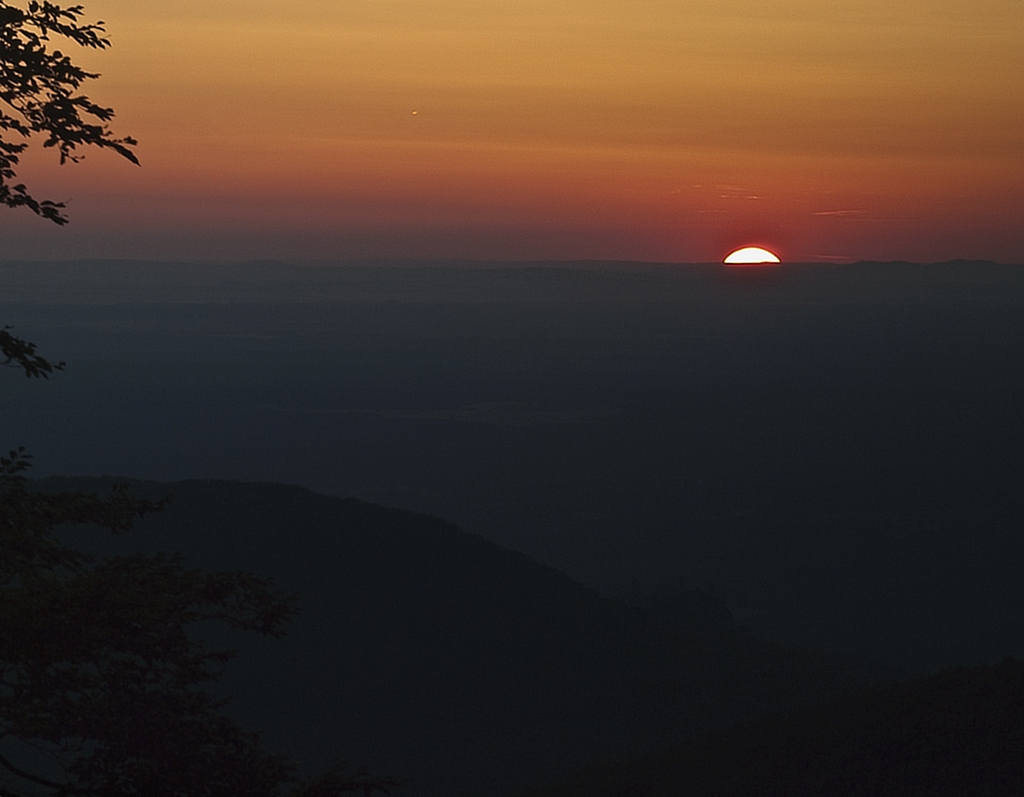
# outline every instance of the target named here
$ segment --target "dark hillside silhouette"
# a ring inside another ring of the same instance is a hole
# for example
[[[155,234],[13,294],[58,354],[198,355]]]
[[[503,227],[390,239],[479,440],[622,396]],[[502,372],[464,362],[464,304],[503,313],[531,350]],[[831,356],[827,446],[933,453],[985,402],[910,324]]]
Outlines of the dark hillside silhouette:
[[[748,639],[718,602],[698,593],[658,598],[668,610],[661,612],[604,598],[557,571],[432,517],[319,495],[302,488],[279,485],[196,481],[167,484],[132,483],[133,492],[142,495],[172,494],[168,511],[144,519],[135,535],[116,542],[184,552],[187,561],[205,568],[238,567],[269,575],[282,590],[299,592],[299,614],[290,627],[286,646],[241,643],[240,665],[230,667],[225,680],[239,718],[314,769],[340,756],[406,782],[412,795],[494,795],[548,780],[592,760],[657,749],[698,730],[825,695],[861,682],[870,673]],[[102,489],[99,480],[46,479],[38,484],[45,489]]]
[[[1009,659],[1000,664],[947,670],[927,678],[856,694],[803,711],[742,724],[724,731],[704,734],[668,752],[638,760],[596,766],[559,785],[531,791],[521,797],[827,797],[1014,797],[1024,790],[1024,662]]]
[[[299,771],[287,757],[264,749],[258,735],[239,726],[224,713],[224,700],[212,693],[222,665],[236,655],[231,645],[209,639],[209,628],[223,626],[232,634],[254,633],[277,637],[294,610],[289,598],[275,591],[265,579],[235,569],[210,572],[184,567],[179,557],[163,553],[100,555],[62,539],[62,531],[78,530],[85,539],[129,533],[135,521],[162,509],[164,501],[131,497],[121,484],[99,493],[76,490],[42,492],[31,489],[26,477],[30,457],[19,448],[0,458],[0,792],[6,797],[108,797],[114,795],[248,797],[331,797],[348,791],[368,794],[387,789],[391,782],[335,765],[315,778]]]

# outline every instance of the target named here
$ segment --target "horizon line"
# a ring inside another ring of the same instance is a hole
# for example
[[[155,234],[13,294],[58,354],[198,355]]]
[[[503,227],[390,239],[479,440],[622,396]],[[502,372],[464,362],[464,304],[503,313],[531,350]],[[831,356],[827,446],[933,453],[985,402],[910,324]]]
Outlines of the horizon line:
[[[281,259],[277,258],[257,258],[222,260],[82,257],[60,259],[30,259],[22,258],[0,259],[0,267],[23,266],[73,265],[78,264],[236,267],[243,266],[273,266],[299,268],[357,267],[362,266],[386,267],[475,266],[498,267],[555,267],[567,265],[601,267],[628,266],[685,267],[718,267],[735,271],[744,269],[718,261],[687,261],[579,258],[543,258],[506,260],[498,259],[458,257],[384,257],[374,257]],[[788,266],[820,266],[833,268],[848,266],[878,265],[897,266],[932,266],[965,265],[1024,266],[1024,261],[1013,263],[987,259],[953,258],[948,260],[930,261],[860,259],[828,260],[787,260],[770,264],[770,270],[777,271]]]

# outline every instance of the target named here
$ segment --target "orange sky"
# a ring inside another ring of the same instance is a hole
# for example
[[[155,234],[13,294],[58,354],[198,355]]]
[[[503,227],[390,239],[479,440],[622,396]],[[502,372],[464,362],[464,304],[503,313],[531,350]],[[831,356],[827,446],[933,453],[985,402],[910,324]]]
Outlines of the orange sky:
[[[39,195],[68,200],[72,224],[60,230],[19,210],[0,214],[6,257],[141,257],[200,259],[376,257],[597,258],[714,262],[738,244],[764,244],[788,260],[985,258],[1024,263],[1024,3],[1019,0],[575,0],[273,0],[85,0],[87,18],[106,20],[113,49],[78,59],[103,74],[87,93],[118,110],[115,131],[139,138],[140,169],[99,151],[77,166],[57,168],[51,150],[26,157],[19,176]]]

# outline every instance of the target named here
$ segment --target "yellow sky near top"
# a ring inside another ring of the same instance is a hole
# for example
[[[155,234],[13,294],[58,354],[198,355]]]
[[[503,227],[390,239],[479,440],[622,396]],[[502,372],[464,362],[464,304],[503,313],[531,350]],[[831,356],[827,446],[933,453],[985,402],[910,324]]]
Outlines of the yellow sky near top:
[[[119,109],[116,129],[134,134],[145,166],[127,179],[122,171],[87,170],[109,193],[374,199],[376,204],[336,210],[332,224],[435,219],[437,206],[450,216],[461,203],[470,221],[488,216],[528,218],[537,207],[562,208],[566,216],[638,209],[700,226],[703,212],[740,218],[797,214],[807,223],[889,189],[919,200],[945,187],[950,195],[973,192],[1017,201],[1024,181],[1024,3],[1019,0],[96,0],[85,5],[88,17],[105,19],[115,47],[81,59],[104,74],[89,94]],[[770,210],[734,210],[740,196],[775,202]],[[842,208],[814,203],[831,189]]]
[[[581,147],[624,146],[950,153],[1020,150],[1020,136],[1006,124],[1019,119],[1024,100],[1024,4],[1003,0],[972,2],[736,2],[732,3],[624,2],[527,3],[410,1],[205,3],[108,2],[88,6],[108,18],[118,49],[103,59],[108,84],[116,81],[136,113],[164,114],[187,131],[261,139],[300,136],[376,140],[426,136],[430,140]],[[398,127],[413,105],[436,126],[427,132]],[[982,127],[965,140],[945,130],[966,122]]]

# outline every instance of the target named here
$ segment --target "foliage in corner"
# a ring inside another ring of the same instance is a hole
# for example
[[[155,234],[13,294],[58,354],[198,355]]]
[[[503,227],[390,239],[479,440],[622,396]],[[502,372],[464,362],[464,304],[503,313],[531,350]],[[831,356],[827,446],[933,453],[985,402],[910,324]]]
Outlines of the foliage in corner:
[[[76,153],[79,147],[90,146],[109,149],[138,165],[138,160],[131,148],[138,142],[130,137],[116,138],[107,124],[115,115],[113,109],[97,104],[78,91],[84,83],[99,76],[74,64],[65,52],[50,47],[55,37],[85,48],[103,49],[109,46],[102,21],[90,24],[82,23],[83,7],[79,5],[65,7],[49,2],[29,2],[24,8],[0,0],[0,204],[12,207],[26,207],[42,217],[61,225],[67,223],[63,203],[34,198],[23,183],[17,182],[16,168],[31,136],[39,134],[45,137],[43,147],[58,149],[61,164],[78,161],[82,156]]]
[[[136,519],[163,508],[164,502],[133,498],[120,486],[104,497],[83,493],[42,493],[32,489],[25,475],[30,463],[22,448],[0,458],[0,792],[4,797],[144,795],[148,797],[274,797],[287,792],[299,797],[335,797],[341,793],[386,791],[390,782],[337,768],[311,780],[300,780],[290,759],[264,750],[258,736],[239,727],[222,712],[226,703],[202,688],[218,678],[219,668],[234,656],[234,651],[207,647],[194,631],[213,622],[266,635],[282,636],[284,622],[294,613],[293,599],[274,590],[268,581],[246,572],[210,572],[186,568],[179,557],[165,554],[102,557],[74,549],[61,540],[60,528],[85,523],[119,533],[129,530]]]

